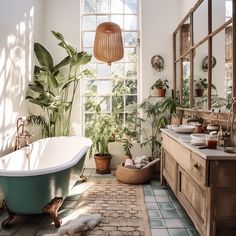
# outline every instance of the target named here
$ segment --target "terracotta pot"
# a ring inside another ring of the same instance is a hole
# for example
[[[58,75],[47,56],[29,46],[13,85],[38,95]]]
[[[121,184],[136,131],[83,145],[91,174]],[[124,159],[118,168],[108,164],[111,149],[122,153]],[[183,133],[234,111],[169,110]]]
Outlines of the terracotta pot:
[[[165,97],[166,89],[161,89],[157,88],[156,91],[156,96],[161,97]]]
[[[204,94],[204,89],[196,89],[196,96],[198,97],[202,97]]]
[[[95,154],[94,157],[96,165],[96,173],[102,174],[106,174],[110,173],[110,167],[111,155],[109,154]]]

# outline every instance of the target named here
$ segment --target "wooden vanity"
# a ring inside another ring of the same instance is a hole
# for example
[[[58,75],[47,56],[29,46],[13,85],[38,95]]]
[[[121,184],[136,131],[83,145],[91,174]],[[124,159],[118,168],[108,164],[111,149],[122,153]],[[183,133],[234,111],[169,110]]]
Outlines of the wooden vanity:
[[[236,235],[236,154],[231,154],[223,152],[223,148],[217,147],[217,149],[200,149],[196,146],[180,141],[179,137],[187,134],[179,134],[169,129],[162,129],[162,146],[161,169],[161,184],[164,185],[168,184],[194,223],[201,236],[231,236]]]

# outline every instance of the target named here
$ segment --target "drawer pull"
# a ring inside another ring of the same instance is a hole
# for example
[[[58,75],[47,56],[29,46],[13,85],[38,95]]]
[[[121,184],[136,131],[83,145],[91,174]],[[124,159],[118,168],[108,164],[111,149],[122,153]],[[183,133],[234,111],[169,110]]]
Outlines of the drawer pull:
[[[200,164],[196,163],[192,166],[195,168],[199,170],[200,168]]]

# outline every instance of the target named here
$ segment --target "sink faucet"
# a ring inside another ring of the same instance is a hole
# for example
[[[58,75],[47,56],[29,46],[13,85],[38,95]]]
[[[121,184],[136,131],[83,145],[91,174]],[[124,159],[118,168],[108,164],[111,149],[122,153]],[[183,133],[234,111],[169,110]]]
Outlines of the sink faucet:
[[[15,151],[21,148],[22,144],[21,140],[22,141],[24,141],[25,146],[28,146],[29,144],[29,139],[30,139],[32,135],[26,130],[25,131],[25,126],[27,122],[27,117],[23,116],[25,117],[21,117],[17,119],[17,130],[15,140],[14,151]]]

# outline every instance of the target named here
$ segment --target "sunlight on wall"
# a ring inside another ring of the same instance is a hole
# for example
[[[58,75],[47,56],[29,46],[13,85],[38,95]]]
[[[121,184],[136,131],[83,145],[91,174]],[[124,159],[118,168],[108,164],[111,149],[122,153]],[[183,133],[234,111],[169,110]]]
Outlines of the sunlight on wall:
[[[1,48],[0,55],[0,115],[0,125],[1,129],[0,136],[0,156],[12,151],[12,147],[16,130],[16,121],[18,117],[26,114],[27,108],[26,110],[25,94],[28,83],[31,79],[32,67],[32,55],[34,16],[34,7],[30,6],[28,10],[24,10],[21,15],[13,16],[11,20],[9,20],[9,25],[4,30],[0,44]]]

